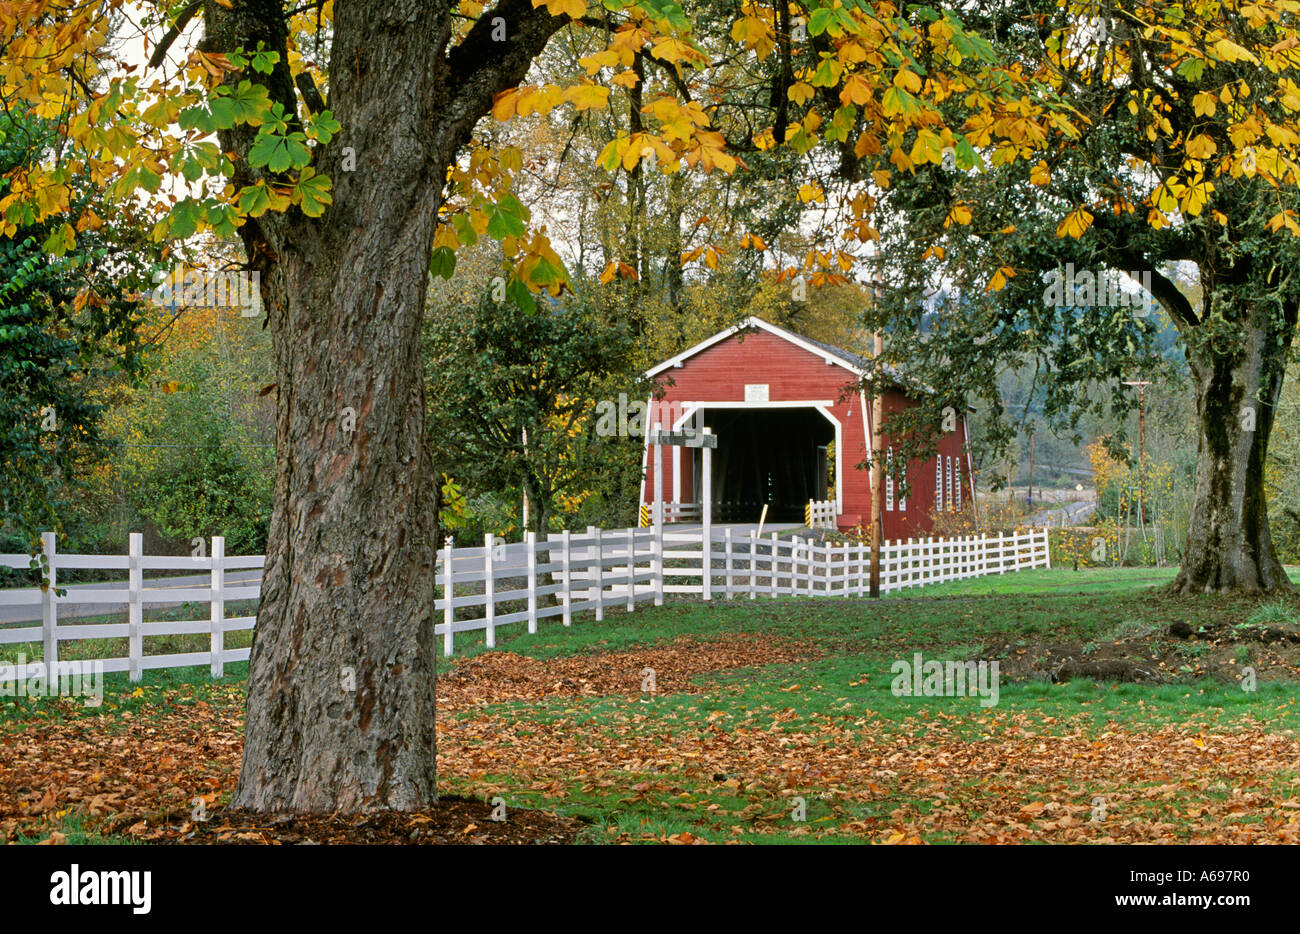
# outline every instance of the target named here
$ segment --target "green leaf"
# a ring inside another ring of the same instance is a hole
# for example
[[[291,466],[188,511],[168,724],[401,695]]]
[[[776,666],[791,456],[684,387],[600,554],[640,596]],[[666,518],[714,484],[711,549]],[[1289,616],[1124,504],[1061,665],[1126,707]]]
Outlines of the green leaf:
[[[297,132],[282,137],[264,125],[249,150],[249,163],[254,166],[264,166],[273,172],[285,172],[293,168],[300,168],[306,166],[310,160],[310,151],[305,144],[305,135]]]
[[[449,281],[453,276],[456,264],[456,253],[448,247],[438,247],[432,251],[430,263],[430,271],[432,275],[438,276]]]
[[[318,217],[322,215],[326,207],[332,203],[331,181],[328,176],[316,173],[311,167],[305,167],[302,172],[294,189],[294,200],[300,202],[303,213],[310,217]]]
[[[536,301],[528,287],[517,276],[512,276],[507,286],[507,297],[517,306],[526,312],[531,313],[536,312]]]
[[[216,235],[226,237],[232,236],[236,233],[238,226],[238,216],[234,206],[224,203],[213,203],[204,208],[204,219]]]
[[[266,51],[260,49],[251,56],[251,65],[254,71],[265,74],[271,74],[274,66],[279,60],[278,52],[272,51]]]
[[[239,210],[253,217],[258,217],[265,213],[270,207],[270,196],[269,191],[265,185],[252,185],[244,188],[240,193],[238,201]]]
[[[314,139],[323,144],[328,144],[341,128],[341,124],[334,118],[331,111],[326,110],[308,121],[305,128],[307,136]]]
[[[513,194],[508,193],[502,197],[498,203],[500,207],[507,211],[512,215],[522,221],[528,220],[530,214],[527,208],[522,205]]]
[[[269,112],[271,105],[267,88],[261,85],[255,85],[247,80],[242,80],[236,88],[230,91],[228,99],[230,103],[234,121],[255,126],[261,125],[263,117]]]
[[[820,35],[826,31],[832,20],[834,15],[833,10],[826,7],[822,7],[813,12],[808,22],[807,29],[808,33],[813,36]]]
[[[169,236],[179,239],[184,239],[193,235],[196,231],[202,215],[199,205],[193,201],[186,199],[174,205],[170,212],[168,220],[168,228]]]
[[[1181,77],[1191,82],[1197,82],[1201,79],[1205,66],[1204,60],[1188,58],[1182,62],[1176,70]]]
[[[43,251],[60,257],[75,246],[75,233],[70,224],[65,223],[53,231],[43,244]]]
[[[217,129],[228,129],[233,127],[235,122],[235,106],[229,97],[214,97],[209,102],[209,109],[211,116],[211,124]]]
[[[508,236],[522,236],[526,229],[524,223],[515,215],[497,205],[488,205],[486,209],[489,218],[487,226],[487,234],[497,240],[501,240]]]
[[[478,237],[468,216],[464,214],[453,215],[452,224],[458,238],[463,245],[468,246],[472,246],[477,243]]]

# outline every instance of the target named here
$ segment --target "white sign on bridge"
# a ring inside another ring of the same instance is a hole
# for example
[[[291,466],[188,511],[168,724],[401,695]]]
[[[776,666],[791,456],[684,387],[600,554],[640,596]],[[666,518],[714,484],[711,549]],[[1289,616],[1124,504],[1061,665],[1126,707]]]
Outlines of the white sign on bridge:
[[[651,431],[649,443],[653,445],[659,445],[682,446],[694,448],[717,448],[718,438],[707,430],[701,431],[690,429],[674,432],[666,431]]]

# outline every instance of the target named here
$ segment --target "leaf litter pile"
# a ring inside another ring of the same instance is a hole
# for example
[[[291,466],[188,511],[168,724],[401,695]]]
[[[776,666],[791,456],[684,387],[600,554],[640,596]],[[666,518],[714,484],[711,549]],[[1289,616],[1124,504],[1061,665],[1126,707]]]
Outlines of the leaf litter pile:
[[[353,819],[326,817],[275,821],[222,806],[237,778],[242,736],[242,685],[224,685],[197,701],[194,685],[158,690],[149,708],[100,717],[45,717],[8,725],[0,737],[0,838],[63,842],[69,819],[91,834],[156,843],[492,843],[597,841],[689,843],[776,835],[878,842],[1300,842],[1300,744],[1291,730],[1269,732],[1246,717],[1222,733],[1174,724],[1143,730],[996,708],[918,706],[900,721],[857,701],[806,710],[800,700],[817,686],[785,682],[822,654],[815,645],[770,635],[732,634],[709,642],[684,638],[658,646],[539,660],[504,651],[459,660],[439,682],[439,782],[451,792],[428,811]],[[781,703],[745,703],[746,688],[759,678],[778,679]],[[506,820],[495,820],[490,799],[504,798]],[[644,691],[646,668],[654,670],[654,693]],[[791,809],[801,802],[807,816],[795,823]],[[848,693],[857,682],[825,687]]]
[[[1217,620],[1199,624],[1177,621],[1164,628],[1138,625],[1114,639],[1083,643],[1037,642],[1006,643],[986,648],[972,660],[999,661],[1001,678],[1010,681],[1040,681],[1058,683],[1077,678],[1152,684],[1191,683],[1207,677],[1223,683],[1240,683],[1248,668],[1256,679],[1300,681],[1300,630],[1291,625],[1266,625]]]

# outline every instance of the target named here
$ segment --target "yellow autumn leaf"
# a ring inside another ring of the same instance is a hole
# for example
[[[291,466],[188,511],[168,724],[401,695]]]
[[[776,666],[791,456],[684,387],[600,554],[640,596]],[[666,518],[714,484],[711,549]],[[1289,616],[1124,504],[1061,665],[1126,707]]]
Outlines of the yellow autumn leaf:
[[[901,88],[915,94],[920,92],[922,88],[922,81],[919,75],[907,68],[903,68],[896,73],[893,82],[894,86]]]
[[[973,216],[971,209],[963,203],[958,203],[952,207],[944,223],[944,227],[947,228],[953,224],[968,225],[971,223]]]
[[[493,116],[496,120],[504,122],[510,119],[516,112],[519,89],[512,89],[498,93],[495,97],[492,112]]]
[[[1217,150],[1217,145],[1208,135],[1201,133],[1188,140],[1184,148],[1187,155],[1192,158],[1202,160],[1210,158]]]
[[[873,89],[865,77],[859,74],[854,74],[846,80],[840,94],[840,100],[842,104],[851,103],[860,106],[865,104],[873,98]]]
[[[1220,60],[1227,62],[1247,61],[1259,65],[1259,61],[1253,53],[1225,37],[1216,42],[1214,48],[1216,54]]]
[[[1093,221],[1093,215],[1081,206],[1064,218],[1058,226],[1056,233],[1059,239],[1068,236],[1078,239],[1086,231]]]
[[[599,52],[579,58],[579,64],[585,68],[588,76],[593,76],[604,67],[612,67],[618,64],[620,60],[620,55],[616,50],[606,49]]]
[[[798,193],[799,200],[804,203],[817,202],[823,201],[824,193],[820,186],[812,183],[805,183],[800,186]]]
[[[687,58],[698,57],[698,54],[689,43],[673,37],[668,37],[660,40],[653,48],[651,53],[656,57],[674,63]]]
[[[1206,181],[1202,181],[1187,188],[1180,199],[1180,207],[1184,214],[1191,216],[1198,216],[1214,189],[1213,183]]]
[[[564,93],[565,100],[573,104],[576,110],[588,110],[604,107],[608,101],[610,89],[604,86],[592,84],[583,84],[566,89]]]
[[[1006,285],[1008,279],[1015,276],[1016,272],[1014,268],[1008,266],[1004,266],[995,271],[994,275],[986,286],[985,292],[994,292],[1001,291]]]

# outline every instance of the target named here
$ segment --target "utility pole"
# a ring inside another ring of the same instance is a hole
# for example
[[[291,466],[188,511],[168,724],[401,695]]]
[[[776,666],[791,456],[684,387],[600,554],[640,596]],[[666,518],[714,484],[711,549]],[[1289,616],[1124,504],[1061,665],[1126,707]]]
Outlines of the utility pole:
[[[1029,464],[1028,481],[1027,502],[1031,510],[1033,505],[1033,476],[1035,452],[1035,433],[1031,425],[1030,431],[1031,447]]]
[[[1151,381],[1139,380],[1124,381],[1124,385],[1138,388],[1140,450],[1139,461],[1139,489],[1138,518],[1139,526],[1144,528],[1145,524],[1145,433],[1144,396],[1145,388],[1151,385]]]

